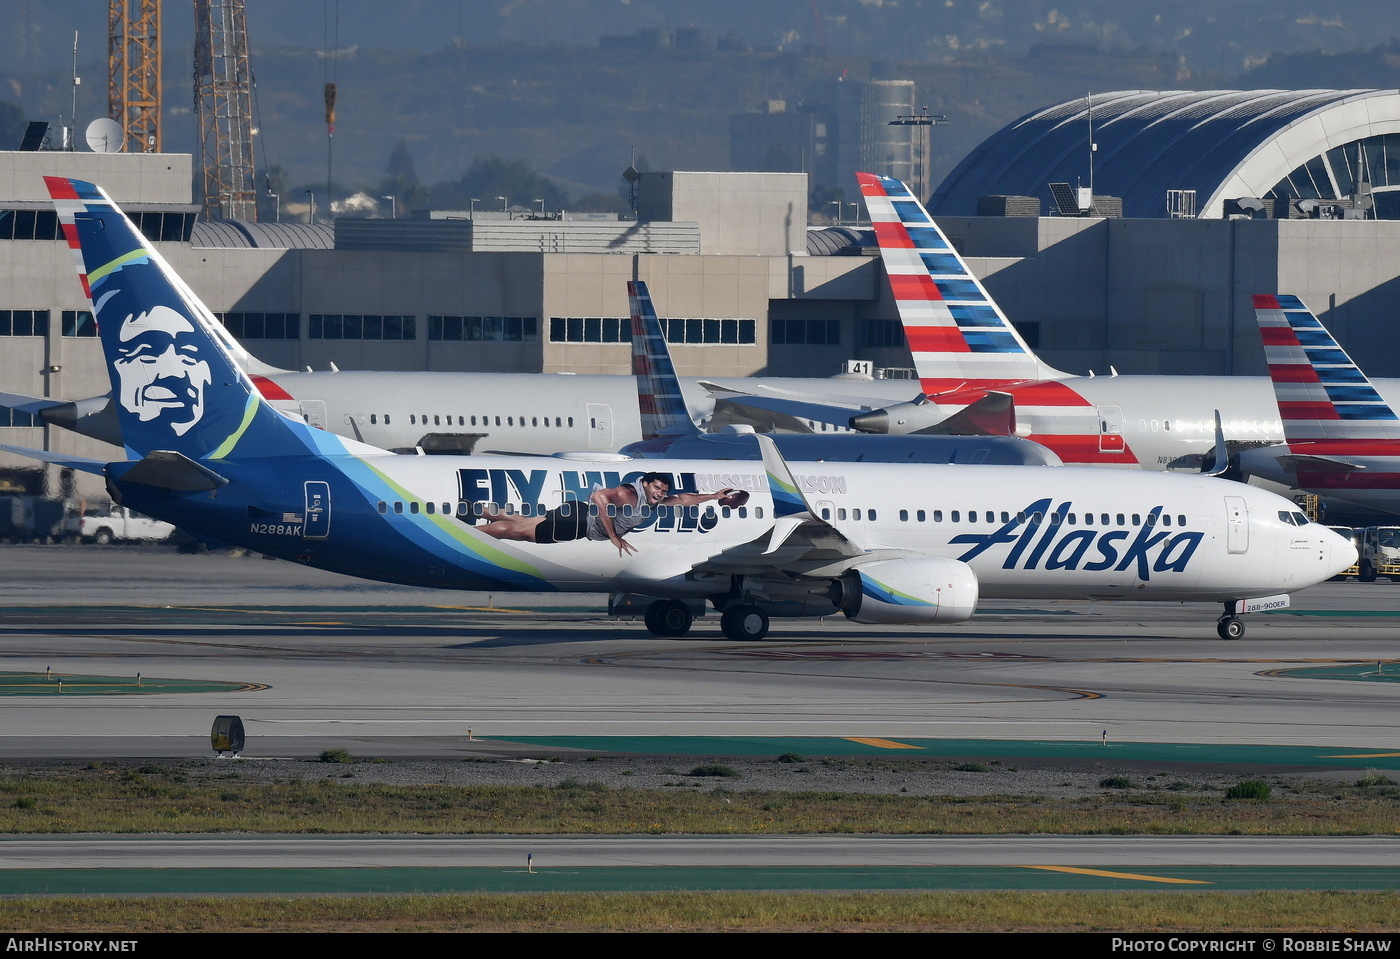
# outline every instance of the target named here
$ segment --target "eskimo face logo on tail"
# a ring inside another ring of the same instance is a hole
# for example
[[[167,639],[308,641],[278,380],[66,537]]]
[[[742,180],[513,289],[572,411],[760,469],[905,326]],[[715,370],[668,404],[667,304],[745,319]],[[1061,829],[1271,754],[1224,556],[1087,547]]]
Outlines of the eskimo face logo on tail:
[[[205,407],[205,390],[213,380],[209,364],[199,356],[197,331],[190,321],[169,307],[157,306],[139,315],[128,315],[118,330],[118,344],[112,366],[118,380],[118,399],[124,409],[136,415],[141,422],[162,421],[181,437],[203,418]]]
[[[1052,500],[1044,498],[1029,505],[993,532],[984,534],[962,534],[951,538],[950,544],[972,544],[957,560],[968,562],[996,546],[1011,545],[1001,568],[1103,571],[1125,572],[1133,568],[1139,581],[1148,582],[1152,573],[1184,572],[1205,535],[1200,531],[1169,528],[1162,522],[1163,506],[1152,507],[1139,528],[1109,528],[1105,525],[1076,527],[1067,523],[1073,504],[1065,501],[1051,510]]]

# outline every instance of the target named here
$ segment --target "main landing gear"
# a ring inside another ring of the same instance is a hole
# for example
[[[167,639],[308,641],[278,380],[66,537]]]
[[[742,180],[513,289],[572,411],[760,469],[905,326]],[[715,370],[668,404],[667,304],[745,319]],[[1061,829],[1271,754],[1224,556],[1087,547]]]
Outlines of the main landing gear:
[[[765,611],[757,605],[749,603],[729,603],[722,612],[720,621],[721,629],[726,637],[735,641],[755,641],[763,639],[769,631],[769,618]],[[652,634],[661,637],[681,637],[690,631],[693,621],[693,615],[690,608],[685,602],[677,600],[656,600],[647,607],[644,617],[645,625]]]
[[[657,600],[649,605],[644,616],[645,625],[653,635],[667,637],[679,637],[689,632],[693,619],[689,606],[680,600]]]
[[[721,616],[721,629],[726,637],[735,641],[754,641],[764,639],[769,629],[769,617],[758,605],[747,604],[727,605]]]

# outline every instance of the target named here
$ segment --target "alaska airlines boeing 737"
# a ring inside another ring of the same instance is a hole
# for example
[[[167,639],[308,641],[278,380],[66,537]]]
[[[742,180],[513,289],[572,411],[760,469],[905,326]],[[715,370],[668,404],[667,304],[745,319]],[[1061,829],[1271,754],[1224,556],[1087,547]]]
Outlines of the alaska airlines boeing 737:
[[[729,637],[754,640],[766,634],[769,614],[823,615],[840,611],[859,623],[957,623],[972,615],[979,595],[1189,600],[1224,604],[1220,635],[1241,635],[1238,612],[1287,606],[1287,592],[1324,580],[1355,561],[1353,546],[1273,494],[1204,477],[1092,471],[1070,468],[808,463],[791,468],[765,436],[762,465],[675,460],[599,471],[558,459],[395,455],[318,429],[274,409],[213,332],[214,319],[104,193],[82,180],[46,178],[98,323],[128,458],[108,463],[35,450],[25,454],[105,476],[117,500],[192,531],[312,566],[382,581],[460,589],[623,591],[656,597],[646,620],[656,634],[680,634],[690,627],[689,600],[711,600]]]
[[[1233,451],[1285,441],[1270,381],[1266,377],[1161,375],[1076,376],[1048,367],[1032,352],[917,199],[897,180],[860,172],[859,181],[924,393],[909,402],[853,416],[851,426],[868,432],[911,433],[933,429],[950,416],[992,395],[1012,398],[1018,432],[1051,448],[1067,463],[1157,468],[1193,467],[1213,445],[1213,410],[1222,411],[1226,437]],[[1381,380],[1376,386],[1393,401],[1400,399],[1400,380]]]

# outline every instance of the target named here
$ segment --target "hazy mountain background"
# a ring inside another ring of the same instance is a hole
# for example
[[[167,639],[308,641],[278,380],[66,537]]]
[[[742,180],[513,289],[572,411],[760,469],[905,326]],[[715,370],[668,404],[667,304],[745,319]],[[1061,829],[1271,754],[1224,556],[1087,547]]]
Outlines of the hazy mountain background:
[[[271,169],[285,202],[311,187],[322,197],[327,177],[327,140],[321,91],[328,80],[339,86],[333,162],[337,191],[389,192],[435,203],[509,189],[522,204],[549,192],[550,204],[595,195],[616,197],[634,148],[649,168],[728,170],[730,117],[782,99],[791,108],[834,101],[837,83],[874,78],[914,79],[920,103],[952,121],[934,130],[929,180],[934,184],[987,135],[1033,109],[1090,92],[1124,89],[1400,87],[1400,4],[1390,0],[1239,0],[1226,4],[1157,0],[714,0],[702,4],[661,0],[297,0],[281,3],[247,0],[247,17],[256,87],[257,165]],[[73,32],[78,30],[78,125],[106,114],[106,3],[101,0],[5,0],[10,29],[0,36],[0,98],[17,109],[0,109],[0,137],[22,118],[57,120],[70,114]],[[166,0],[164,18],[165,149],[196,151],[191,72],[193,18],[190,0]]]

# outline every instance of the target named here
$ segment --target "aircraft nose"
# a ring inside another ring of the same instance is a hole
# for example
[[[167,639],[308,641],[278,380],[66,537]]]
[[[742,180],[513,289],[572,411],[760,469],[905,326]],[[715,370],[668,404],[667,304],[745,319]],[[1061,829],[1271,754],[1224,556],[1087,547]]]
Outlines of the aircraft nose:
[[[1354,544],[1348,539],[1327,528],[1323,527],[1324,548],[1327,552],[1328,570],[1327,578],[1338,575],[1358,562],[1358,552]]]
[[[852,429],[868,433],[887,433],[889,429],[889,413],[882,409],[857,414],[851,417],[849,424]]]

